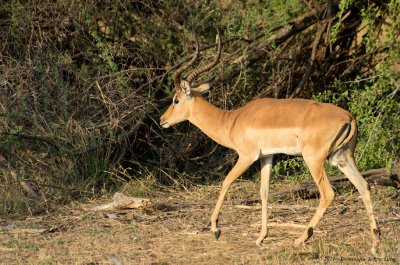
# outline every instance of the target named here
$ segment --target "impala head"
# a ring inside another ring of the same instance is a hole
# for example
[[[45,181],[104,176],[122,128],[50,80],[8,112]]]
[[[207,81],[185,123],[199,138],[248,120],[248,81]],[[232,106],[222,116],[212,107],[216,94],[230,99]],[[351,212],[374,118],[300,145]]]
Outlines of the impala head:
[[[221,43],[220,38],[218,33],[217,38],[218,48],[217,55],[214,60],[210,63],[194,70],[183,80],[181,82],[181,74],[191,66],[193,65],[198,58],[199,54],[199,43],[196,36],[196,50],[192,59],[188,63],[177,70],[174,75],[173,78],[175,89],[175,93],[173,97],[172,103],[161,117],[160,120],[160,125],[165,128],[169,127],[180,122],[188,120],[191,114],[192,107],[195,101],[194,98],[200,96],[210,89],[210,84],[206,83],[194,88],[191,87],[191,82],[200,74],[210,69],[215,66],[218,62],[220,58],[221,52]]]

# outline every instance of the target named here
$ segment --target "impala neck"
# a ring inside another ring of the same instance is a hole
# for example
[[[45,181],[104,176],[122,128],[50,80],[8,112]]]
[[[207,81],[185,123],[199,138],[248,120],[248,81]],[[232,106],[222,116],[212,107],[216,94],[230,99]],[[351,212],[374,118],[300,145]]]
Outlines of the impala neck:
[[[195,97],[191,100],[194,100],[191,115],[189,121],[201,130],[208,136],[218,143],[222,145],[227,147],[231,147],[231,142],[229,138],[229,133],[232,126],[233,121],[232,116],[232,112],[220,109],[213,105],[207,101],[200,97]]]

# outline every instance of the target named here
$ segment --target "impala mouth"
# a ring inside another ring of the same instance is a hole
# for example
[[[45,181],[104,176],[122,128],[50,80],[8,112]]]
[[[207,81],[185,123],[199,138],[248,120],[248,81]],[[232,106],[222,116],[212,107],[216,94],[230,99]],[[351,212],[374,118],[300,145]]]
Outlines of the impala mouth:
[[[164,128],[166,128],[170,127],[170,123],[169,125],[168,122],[163,122],[159,124],[161,125],[160,126]]]

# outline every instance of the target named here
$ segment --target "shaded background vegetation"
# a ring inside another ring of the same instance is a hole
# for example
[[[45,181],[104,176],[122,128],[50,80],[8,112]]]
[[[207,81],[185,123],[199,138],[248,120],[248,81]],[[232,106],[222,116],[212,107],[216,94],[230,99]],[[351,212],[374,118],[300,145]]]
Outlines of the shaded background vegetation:
[[[148,1],[64,1],[12,0],[0,2],[0,205],[0,215],[25,212],[36,213],[80,197],[98,195],[119,189],[135,194],[148,194],[161,185],[174,185],[183,188],[195,183],[208,183],[220,180],[232,165],[236,157],[235,153],[215,144],[192,125],[184,123],[167,130],[161,130],[158,121],[173,94],[172,72],[189,58],[194,48],[194,33],[198,35],[203,50],[200,64],[208,62],[215,52],[213,46],[217,29],[222,33],[224,43],[221,63],[211,71],[201,76],[199,82],[213,78],[213,89],[209,97],[212,103],[224,109],[236,108],[257,97],[299,97],[334,103],[349,110],[357,117],[359,128],[359,142],[356,155],[361,170],[379,167],[390,167],[399,157],[400,133],[400,73],[399,22],[400,4],[398,0],[372,1],[345,0],[341,1],[274,1],[226,1]],[[279,156],[274,167],[275,177],[305,175],[307,171],[301,159]],[[257,164],[245,177],[256,177]]]

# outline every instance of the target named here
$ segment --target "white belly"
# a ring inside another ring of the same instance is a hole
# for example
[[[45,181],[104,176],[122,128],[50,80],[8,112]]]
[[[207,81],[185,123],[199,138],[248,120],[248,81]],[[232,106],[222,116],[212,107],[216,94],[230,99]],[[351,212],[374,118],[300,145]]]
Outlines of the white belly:
[[[280,153],[291,155],[297,155],[301,154],[301,151],[299,147],[295,146],[293,147],[285,147],[269,148],[261,149],[261,156],[267,156]]]

